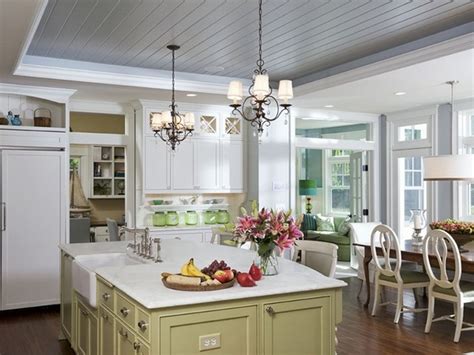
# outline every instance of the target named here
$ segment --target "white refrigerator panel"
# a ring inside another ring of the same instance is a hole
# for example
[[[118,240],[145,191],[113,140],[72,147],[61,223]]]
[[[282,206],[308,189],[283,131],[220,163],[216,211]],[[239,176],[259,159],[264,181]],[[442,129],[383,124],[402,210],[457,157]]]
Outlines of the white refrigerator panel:
[[[58,244],[66,241],[66,206],[65,153],[57,151],[5,150],[0,152],[2,160],[1,171],[1,197],[5,212],[3,216],[4,222],[1,239],[2,247],[1,310],[29,307],[59,303],[60,277],[60,256]]]

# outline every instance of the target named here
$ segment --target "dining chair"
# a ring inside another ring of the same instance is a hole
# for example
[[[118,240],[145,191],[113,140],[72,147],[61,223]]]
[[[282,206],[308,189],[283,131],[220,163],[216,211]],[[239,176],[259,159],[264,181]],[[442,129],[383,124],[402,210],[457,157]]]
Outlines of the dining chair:
[[[302,264],[311,268],[330,278],[334,278],[336,269],[337,259],[337,254],[338,246],[331,243],[306,240],[300,240],[295,242],[294,251],[292,259],[296,261],[299,252],[301,252],[301,262]]]
[[[120,241],[118,224],[116,220],[108,218],[106,218],[107,227],[109,235],[109,241]]]
[[[474,282],[461,281],[462,269],[461,258],[458,246],[450,234],[441,230],[431,230],[424,239],[423,248],[423,258],[426,270],[430,280],[429,290],[428,295],[429,299],[427,320],[425,328],[425,333],[429,333],[431,328],[432,322],[443,320],[449,320],[456,323],[454,342],[459,342],[461,331],[474,330],[474,324],[463,322],[464,308],[464,304],[474,302]],[[454,307],[454,314],[442,316],[433,320],[435,301],[436,298],[453,303]],[[446,262],[448,253],[452,253],[454,258],[454,275],[451,280],[448,275]],[[436,261],[435,265],[439,270],[439,279],[434,273],[430,258],[430,250]],[[467,328],[462,327],[467,324]]]
[[[372,311],[372,316],[375,316],[380,296],[381,286],[395,288],[397,292],[396,315],[395,313],[394,323],[398,324],[401,313],[426,311],[426,308],[415,308],[403,306],[403,295],[404,289],[426,288],[430,283],[429,277],[425,273],[416,271],[401,269],[402,259],[398,238],[394,231],[389,226],[383,225],[379,225],[374,228],[371,235],[371,247],[372,255],[377,255],[377,246],[381,249],[382,253],[383,265],[378,258],[374,258],[376,268],[375,279],[375,293]],[[390,255],[393,249],[395,255],[394,264],[390,262]],[[386,302],[379,305],[395,304],[392,302]]]

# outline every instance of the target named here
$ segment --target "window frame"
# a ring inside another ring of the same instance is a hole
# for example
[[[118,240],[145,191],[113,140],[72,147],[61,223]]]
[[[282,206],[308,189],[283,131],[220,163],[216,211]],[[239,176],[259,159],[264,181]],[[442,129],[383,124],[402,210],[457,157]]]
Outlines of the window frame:
[[[325,210],[327,214],[334,216],[346,216],[351,213],[350,210],[350,198],[348,201],[349,205],[347,211],[333,210],[333,196],[332,194],[333,190],[345,190],[350,191],[350,155],[335,156],[331,155],[334,149],[326,149],[324,155],[324,166],[325,190],[325,204],[326,202]],[[333,186],[332,181],[334,175],[332,173],[332,166],[336,164],[346,164],[349,169],[348,175],[342,174],[337,174],[334,176],[341,176],[344,184],[344,177],[347,176],[349,181],[349,185]],[[343,151],[347,151],[349,150],[340,149]]]

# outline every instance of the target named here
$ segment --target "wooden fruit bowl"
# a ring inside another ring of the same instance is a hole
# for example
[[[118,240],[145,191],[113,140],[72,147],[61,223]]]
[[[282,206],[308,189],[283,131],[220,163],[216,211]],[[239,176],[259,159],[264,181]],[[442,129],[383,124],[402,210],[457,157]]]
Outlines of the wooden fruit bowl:
[[[183,285],[172,283],[168,283],[164,277],[163,276],[162,281],[165,287],[176,290],[183,291],[212,291],[224,289],[229,288],[233,286],[235,282],[235,278],[230,281],[229,282],[217,285],[208,285],[204,286],[198,285],[200,286],[190,285]]]

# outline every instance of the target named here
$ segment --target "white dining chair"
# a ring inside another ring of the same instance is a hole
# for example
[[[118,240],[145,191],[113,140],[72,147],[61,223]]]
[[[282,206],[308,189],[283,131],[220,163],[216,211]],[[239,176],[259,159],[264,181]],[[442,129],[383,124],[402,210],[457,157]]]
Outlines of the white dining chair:
[[[425,333],[429,333],[431,328],[432,322],[443,320],[449,320],[456,323],[454,342],[459,342],[461,331],[474,330],[474,324],[463,322],[464,310],[464,304],[474,302],[474,283],[460,280],[462,273],[462,269],[461,258],[457,244],[451,236],[447,232],[440,230],[434,230],[429,232],[425,238],[423,245],[423,257],[426,270],[430,280],[428,296],[429,297],[428,314],[427,320],[425,328]],[[455,312],[453,315],[446,315],[433,319],[435,302],[436,298],[453,303]],[[451,280],[447,272],[447,259],[448,253],[452,253],[454,260],[454,275]],[[434,274],[431,262],[430,257],[436,260],[436,267],[439,268],[439,278]],[[469,326],[464,328],[463,325]]]
[[[403,306],[403,295],[404,289],[412,289],[429,287],[430,281],[428,277],[425,273],[411,270],[401,270],[402,261],[398,238],[395,233],[389,226],[383,225],[379,225],[374,228],[371,235],[371,247],[372,255],[377,255],[376,248],[379,247],[382,251],[383,266],[379,258],[374,258],[376,267],[375,280],[375,293],[372,311],[372,316],[375,316],[377,308],[379,304],[381,286],[391,287],[397,289],[397,296],[396,311],[394,323],[398,323],[402,313],[427,311],[427,308],[415,308]],[[390,262],[390,255],[392,251],[395,253],[394,264]],[[392,302],[386,302],[379,305],[395,304]]]
[[[295,242],[294,251],[292,259],[296,262],[298,255],[301,251],[301,262],[302,264],[311,268],[330,278],[334,278],[336,269],[337,259],[337,254],[338,246],[331,243],[306,240],[300,240]]]

